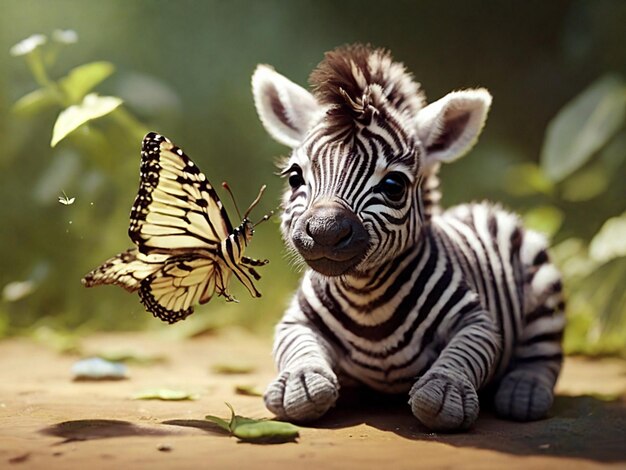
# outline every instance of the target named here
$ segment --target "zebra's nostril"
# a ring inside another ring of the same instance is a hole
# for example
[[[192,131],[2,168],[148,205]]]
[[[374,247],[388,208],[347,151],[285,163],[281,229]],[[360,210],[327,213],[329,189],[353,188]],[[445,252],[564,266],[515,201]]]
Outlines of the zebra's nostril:
[[[336,245],[343,245],[348,243],[352,237],[353,231],[352,227],[349,223],[342,232],[338,234]]]
[[[363,231],[361,222],[355,214],[350,210],[339,204],[327,201],[315,203],[304,215],[304,219],[303,230],[311,241],[320,248],[338,249],[342,250],[352,243],[352,240],[359,231]]]
[[[351,238],[353,231],[351,224],[349,220],[332,217],[314,217],[307,221],[306,230],[307,235],[316,243],[323,246],[333,247],[346,242]]]

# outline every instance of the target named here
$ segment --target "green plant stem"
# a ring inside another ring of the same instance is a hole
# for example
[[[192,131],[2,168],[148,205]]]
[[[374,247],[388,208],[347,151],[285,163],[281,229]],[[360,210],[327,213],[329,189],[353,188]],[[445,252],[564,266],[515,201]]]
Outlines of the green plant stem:
[[[40,86],[44,87],[48,87],[52,83],[45,69],[41,53],[39,49],[35,49],[26,56],[26,60],[29,67],[36,81]]]
[[[48,89],[58,102],[62,108],[67,108],[70,104],[66,95],[60,88],[57,83],[50,79],[47,72],[40,49],[36,49],[26,56],[27,63],[36,82],[43,88]]]
[[[122,106],[120,106],[110,115],[117,125],[128,133],[132,140],[141,140],[148,131],[145,125],[138,120]]]
[[[50,66],[54,64],[61,50],[61,44],[54,42],[52,44],[48,44],[48,48],[47,52],[44,57],[44,61],[45,65]]]

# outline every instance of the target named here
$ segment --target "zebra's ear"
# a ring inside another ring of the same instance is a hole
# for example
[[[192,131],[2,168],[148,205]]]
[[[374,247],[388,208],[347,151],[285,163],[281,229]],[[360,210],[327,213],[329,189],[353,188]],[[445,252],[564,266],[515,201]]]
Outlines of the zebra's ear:
[[[262,123],[267,131],[275,140],[292,148],[296,147],[302,142],[314,119],[320,111],[320,107],[313,95],[303,88],[289,80],[269,66],[259,65],[253,75],[252,80],[252,87],[256,109]]]
[[[426,162],[449,162],[459,158],[469,151],[476,142],[485,122],[492,98],[487,89],[479,89],[455,91],[423,108],[417,115],[418,134],[426,151]]]

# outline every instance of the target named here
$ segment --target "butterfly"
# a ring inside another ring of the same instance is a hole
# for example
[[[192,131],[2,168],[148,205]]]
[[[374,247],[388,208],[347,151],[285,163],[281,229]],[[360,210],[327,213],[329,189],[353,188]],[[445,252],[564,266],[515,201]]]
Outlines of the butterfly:
[[[261,277],[254,268],[268,264],[268,260],[258,260],[246,257],[243,253],[254,233],[254,225],[248,218],[250,212],[258,203],[264,191],[264,186],[243,216],[241,224],[234,229],[227,213],[215,190],[206,177],[185,153],[164,136],[151,132],[143,138],[141,156],[140,186],[131,211],[128,235],[136,246],[111,258],[85,276],[81,282],[87,287],[105,284],[118,285],[130,292],[137,292],[144,307],[156,317],[171,324],[184,319],[193,313],[193,305],[207,303],[215,293],[229,301],[237,301],[226,291],[230,279],[233,275],[244,285],[253,297],[261,297],[253,282]],[[224,187],[235,200],[229,187],[224,183]],[[259,223],[269,218],[271,214],[264,216]]]

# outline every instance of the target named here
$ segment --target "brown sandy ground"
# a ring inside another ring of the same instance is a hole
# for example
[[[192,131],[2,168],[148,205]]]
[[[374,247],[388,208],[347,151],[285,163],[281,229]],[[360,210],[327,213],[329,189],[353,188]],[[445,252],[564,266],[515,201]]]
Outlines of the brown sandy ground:
[[[269,417],[261,398],[236,395],[233,388],[241,383],[264,387],[274,374],[269,342],[234,330],[181,342],[150,334],[112,334],[95,336],[84,340],[84,349],[94,351],[127,349],[166,356],[168,362],[147,366],[130,366],[130,379],[112,382],[71,382],[70,369],[77,357],[60,355],[28,340],[8,340],[0,343],[0,468],[107,468],[265,468],[442,468],[626,468],[626,361],[567,358],[551,418],[536,423],[513,423],[496,419],[489,411],[483,411],[477,425],[468,433],[450,435],[429,433],[411,415],[405,397],[397,400],[360,392],[347,393],[339,406],[315,426],[302,428],[299,442],[276,445],[245,444],[221,433],[203,419],[206,414],[229,415],[223,402],[230,402],[239,414],[251,417]],[[200,395],[195,402],[135,401],[128,397],[144,389],[161,387],[183,389]],[[219,375],[210,370],[215,363],[250,363],[256,370],[246,375]]]

